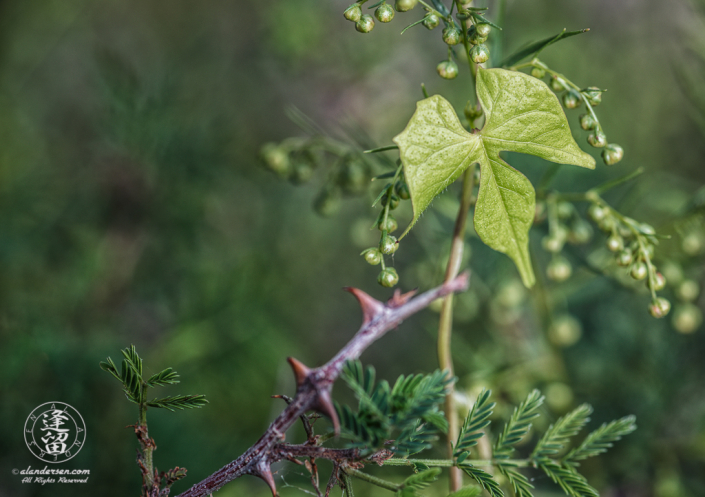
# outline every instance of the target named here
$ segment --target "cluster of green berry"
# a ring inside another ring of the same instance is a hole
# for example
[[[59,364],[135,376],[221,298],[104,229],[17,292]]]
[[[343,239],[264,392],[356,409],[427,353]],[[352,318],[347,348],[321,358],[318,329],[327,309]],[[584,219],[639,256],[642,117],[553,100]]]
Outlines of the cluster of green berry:
[[[668,279],[669,283],[674,289],[674,294],[676,302],[672,315],[672,325],[679,332],[685,334],[692,333],[700,327],[703,321],[703,314],[696,301],[701,293],[700,285],[697,277],[699,272],[698,268],[684,270],[681,264],[674,261],[666,261],[663,265],[662,270]]]
[[[588,214],[601,230],[609,235],[606,242],[608,249],[615,254],[616,265],[627,268],[629,274],[633,279],[638,281],[645,280],[647,288],[651,291],[652,300],[648,310],[655,318],[662,318],[669,313],[671,306],[670,301],[662,297],[658,297],[656,292],[663,290],[666,285],[666,279],[653,263],[654,251],[658,241],[654,228],[650,225],[645,223],[640,223],[629,217],[624,216],[610,207],[600,198],[596,197],[588,210]]]
[[[373,205],[380,204],[381,210],[373,226],[381,232],[380,240],[378,246],[365,249],[361,254],[369,265],[381,265],[382,269],[378,276],[378,284],[387,287],[393,287],[399,282],[398,272],[392,267],[388,267],[385,262],[384,256],[393,254],[397,251],[399,244],[397,238],[392,233],[398,229],[398,223],[390,212],[398,207],[401,200],[408,200],[410,196],[408,185],[404,181],[401,166],[395,171],[392,181],[383,188]]]
[[[295,184],[300,184],[308,182],[312,177],[316,168],[320,162],[320,156],[314,148],[307,146],[298,139],[289,139],[279,143],[268,143],[263,146],[260,152],[261,158],[265,166],[281,178],[286,179]]]
[[[407,26],[401,33],[414,26],[421,24],[429,30],[435,29],[443,21],[445,27],[442,31],[442,38],[448,47],[448,58],[437,65],[437,72],[443,79],[454,79],[458,74],[458,64],[454,61],[453,46],[463,43],[469,59],[478,64],[484,63],[489,59],[490,53],[486,43],[492,27],[498,27],[483,17],[482,12],[488,8],[477,8],[473,7],[459,11],[455,16],[458,22],[453,18],[452,7],[450,12],[443,7],[444,13],[430,6],[422,0],[396,0],[393,8],[383,0],[369,7],[370,9],[375,8],[374,17],[362,13],[362,6],[368,0],[359,0],[344,11],[344,17],[355,24],[357,31],[368,34],[374,27],[376,18],[379,22],[386,23],[391,22],[397,12],[406,12],[412,10],[419,2],[424,6],[425,12],[423,18]]]
[[[383,0],[367,8],[374,9],[375,7],[374,18],[370,15],[362,13],[362,5],[369,0],[360,0],[349,6],[344,12],[344,17],[348,20],[355,23],[356,30],[362,33],[369,33],[375,26],[375,17],[379,22],[386,23],[391,22],[395,15],[395,10],[398,12],[405,12],[414,8],[417,4],[419,0],[396,0],[394,8],[387,4],[386,0]],[[436,18],[435,23],[437,26],[440,21]],[[430,29],[433,27],[426,26]],[[432,19],[429,23],[433,23]]]
[[[601,103],[603,90],[593,86],[581,89],[562,75],[550,69],[543,63],[537,59],[533,59],[530,64],[531,68],[531,75],[539,79],[543,79],[548,75],[551,89],[558,94],[562,93],[561,100],[566,109],[578,109],[583,102],[588,112],[579,116],[579,121],[582,129],[591,132],[586,140],[593,147],[602,149],[602,159],[606,165],[614,165],[622,160],[624,152],[621,146],[608,143],[606,136],[593,109]]]
[[[541,221],[544,217],[548,218],[549,233],[542,240],[542,247],[551,254],[551,260],[547,266],[546,271],[547,276],[551,281],[561,282],[566,280],[572,275],[572,265],[561,253],[566,242],[577,245],[587,243],[592,239],[593,231],[590,223],[579,216],[577,211],[571,203],[557,200],[555,196],[548,196],[545,202],[538,202],[537,207],[537,221]]]
[[[326,164],[328,171],[326,179],[314,202],[314,211],[323,216],[331,216],[339,210],[342,197],[347,196],[356,196],[366,192],[373,175],[373,168],[368,159],[356,148],[326,137],[317,137],[311,139],[291,138],[279,143],[267,143],[262,147],[261,156],[264,165],[279,176],[296,184],[306,183],[312,179],[316,168]]]
[[[658,238],[653,227],[623,215],[611,207],[595,191],[590,191],[584,196],[590,203],[587,213],[589,218],[607,235],[606,248],[614,254],[613,258],[617,265],[626,268],[630,277],[637,281],[645,281],[652,298],[649,310],[654,317],[661,318],[669,313],[671,305],[667,299],[657,296],[656,292],[663,290],[666,285],[666,279],[653,262],[655,247],[658,243]],[[561,199],[559,195],[547,195],[545,202],[537,203],[537,221],[548,219],[549,232],[542,240],[542,247],[553,256],[546,269],[547,276],[551,281],[561,282],[567,280],[572,274],[572,264],[561,253],[566,242],[578,245],[588,243],[594,234],[591,225],[581,217],[573,204]]]

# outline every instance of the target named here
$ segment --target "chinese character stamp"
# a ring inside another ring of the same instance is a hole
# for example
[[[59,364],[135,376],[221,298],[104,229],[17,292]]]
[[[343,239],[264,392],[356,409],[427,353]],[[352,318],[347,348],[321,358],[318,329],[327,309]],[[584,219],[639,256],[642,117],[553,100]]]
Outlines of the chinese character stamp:
[[[36,457],[43,461],[51,463],[60,463],[69,460],[79,452],[85,442],[86,432],[85,423],[77,410],[68,404],[54,401],[45,403],[39,406],[32,411],[25,422],[24,435],[27,446]]]

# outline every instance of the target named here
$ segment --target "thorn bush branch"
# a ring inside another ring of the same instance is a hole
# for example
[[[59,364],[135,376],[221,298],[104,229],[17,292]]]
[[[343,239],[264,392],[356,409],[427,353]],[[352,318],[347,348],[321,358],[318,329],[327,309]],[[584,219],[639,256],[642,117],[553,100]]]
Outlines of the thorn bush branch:
[[[318,368],[310,369],[295,359],[289,358],[297,383],[297,393],[284,410],[271,424],[259,440],[239,457],[180,495],[178,497],[203,497],[219,489],[225,484],[246,474],[257,476],[266,482],[275,497],[277,493],[271,470],[271,464],[289,455],[295,457],[294,450],[307,457],[326,457],[312,454],[339,455],[344,454],[333,449],[311,446],[290,446],[281,444],[289,427],[304,413],[311,410],[324,414],[331,419],[335,432],[339,433],[339,421],[331,397],[332,385],[338,377],[346,361],[357,359],[365,349],[408,317],[426,307],[437,298],[467,289],[470,274],[466,272],[436,288],[413,298],[415,292],[402,294],[397,290],[392,298],[386,303],[380,302],[359,289],[347,288],[358,300],[363,310],[363,324],[351,340],[326,364]]]

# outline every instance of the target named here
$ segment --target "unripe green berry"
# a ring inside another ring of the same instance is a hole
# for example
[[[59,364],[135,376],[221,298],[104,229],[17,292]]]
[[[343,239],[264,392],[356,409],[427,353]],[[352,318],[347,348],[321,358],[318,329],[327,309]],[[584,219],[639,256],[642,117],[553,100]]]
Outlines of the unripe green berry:
[[[531,70],[531,75],[536,78],[538,79],[542,79],[544,78],[546,74],[545,70],[539,67],[533,67]]]
[[[586,98],[592,107],[599,105],[601,102],[602,96],[602,92],[599,88],[593,87],[589,87],[582,93]]]
[[[624,245],[622,237],[616,234],[612,234],[607,240],[607,246],[610,251],[615,252],[621,251],[624,247]]]
[[[442,38],[445,43],[450,46],[456,45],[462,41],[462,34],[458,28],[453,25],[450,25],[443,29]]]
[[[408,200],[410,197],[410,193],[409,188],[407,183],[403,181],[400,181],[395,184],[395,192],[399,197],[400,199],[404,200]]]
[[[597,126],[597,122],[591,114],[582,114],[579,119],[580,125],[582,129],[587,131],[592,130]]]
[[[565,88],[561,82],[555,77],[554,76],[551,80],[550,85],[553,91],[556,92],[560,92],[564,90]]]
[[[658,272],[653,275],[653,278],[649,278],[647,281],[647,287],[651,288],[655,291],[659,291],[663,289],[666,285],[666,280],[664,276],[659,272]]]
[[[432,13],[428,13],[424,18],[422,23],[428,30],[432,30],[437,27],[440,23],[440,19],[436,14]]]
[[[608,144],[602,152],[602,158],[606,165],[613,165],[617,163],[622,160],[624,153],[622,147],[616,144]]]
[[[383,206],[388,204],[389,202],[389,209],[392,210],[396,209],[398,205],[400,200],[398,196],[394,194],[391,195],[391,199],[390,197],[388,201],[388,196],[385,192],[381,199],[381,202]]]
[[[683,282],[685,282],[683,271],[681,265],[672,260],[667,260],[662,263],[661,271],[670,283],[675,285],[679,285]],[[696,294],[693,298],[697,297],[697,292]],[[697,289],[697,283],[696,286]]]
[[[555,236],[545,236],[542,240],[542,245],[545,250],[552,253],[557,253],[561,251],[565,241]]]
[[[314,209],[320,216],[329,217],[337,213],[341,205],[341,199],[338,191],[329,189],[323,189],[318,195],[314,201]]]
[[[697,255],[702,252],[705,247],[705,238],[702,233],[696,230],[693,230],[684,235],[681,241],[681,248],[687,255],[692,256]]]
[[[591,204],[587,211],[589,216],[593,221],[597,223],[603,220],[607,216],[609,215],[609,211],[597,204]]]
[[[290,177],[290,181],[295,184],[302,184],[307,182],[313,177],[314,170],[311,164],[305,161],[298,160],[293,165],[292,172]]]
[[[390,233],[394,232],[398,228],[398,224],[396,220],[393,216],[389,215],[387,217],[387,222],[385,223],[383,219],[379,222],[377,227],[381,231],[385,230]]]
[[[368,264],[373,265],[377,265],[381,263],[383,256],[380,250],[376,248],[370,248],[365,250],[362,254]]]
[[[627,267],[631,265],[633,261],[633,254],[631,250],[627,249],[620,252],[617,256],[617,264],[623,267]]]
[[[687,302],[695,300],[698,296],[700,292],[699,286],[697,282],[693,280],[685,279],[679,286],[677,292],[677,296],[682,300]]]
[[[568,239],[571,243],[576,244],[583,244],[589,242],[593,234],[593,230],[590,224],[586,221],[582,219],[579,219],[571,225],[571,229],[568,235]]]
[[[653,317],[658,318],[664,317],[669,313],[671,306],[670,302],[664,298],[660,297],[651,302],[649,307],[649,311]]]
[[[678,332],[686,334],[692,333],[699,328],[703,320],[703,315],[701,310],[693,304],[688,303],[677,306],[675,310],[672,319],[672,323],[674,327]]]
[[[366,14],[361,17],[356,23],[356,30],[362,33],[367,33],[371,32],[374,27],[374,20],[371,16]]]
[[[393,287],[398,283],[399,279],[397,272],[394,268],[387,268],[378,274],[378,283],[383,286],[389,288]]]
[[[362,15],[362,11],[360,5],[356,3],[347,8],[344,12],[344,17],[348,20],[353,22],[357,22],[361,19]]]
[[[550,327],[549,326],[548,334],[550,341],[554,344],[561,347],[567,347],[576,343],[580,338],[582,334],[582,327],[579,321],[569,314],[565,314],[556,317]]]
[[[560,219],[566,219],[570,218],[574,211],[573,205],[568,202],[559,202],[556,207],[557,207],[557,214]]]
[[[385,23],[391,22],[394,17],[395,13],[393,8],[389,5],[383,2],[375,11],[375,16],[380,22]]]
[[[479,37],[487,38],[490,34],[491,30],[491,25],[486,23],[480,23],[475,25],[476,31]]]
[[[648,269],[646,264],[642,262],[636,262],[632,267],[630,273],[631,277],[636,280],[642,280],[646,277],[648,273]]]
[[[366,191],[370,184],[371,174],[368,166],[363,162],[354,157],[350,157],[345,162],[341,168],[337,176],[336,181],[344,193],[355,195],[360,194]]]
[[[601,220],[597,224],[602,231],[611,233],[616,229],[618,220],[611,214],[609,210],[607,210],[607,215]]]
[[[442,78],[447,79],[454,79],[458,74],[458,67],[456,63],[450,60],[440,62],[437,66],[437,72]]]
[[[469,122],[472,123],[484,114],[481,108],[474,104],[470,101],[468,101],[464,109],[464,113]],[[476,168],[476,171],[479,171],[479,168]]]
[[[262,148],[260,154],[264,163],[267,168],[281,176],[285,176],[289,173],[290,167],[289,155],[288,155],[287,151],[275,143],[267,143]]]
[[[479,34],[475,25],[472,25],[467,32],[468,39],[471,44],[475,45],[485,43],[488,38]]]
[[[478,44],[473,47],[470,52],[470,57],[475,64],[481,64],[485,62],[489,59],[490,53],[488,47],[484,44]]]
[[[547,267],[546,273],[548,278],[553,281],[560,282],[567,280],[572,275],[572,267],[569,261],[563,257],[559,256],[554,256]]]
[[[395,5],[395,9],[399,12],[405,12],[411,10],[415,7],[418,2],[418,0],[396,0]]]
[[[573,90],[571,90],[564,94],[562,98],[563,104],[567,109],[575,109],[580,105],[581,101],[579,94]]]
[[[590,145],[596,148],[601,148],[607,146],[607,139],[605,134],[600,129],[596,129],[595,132],[589,135],[587,140]]]
[[[397,238],[391,235],[386,235],[388,236],[384,236],[380,242],[379,248],[382,253],[386,255],[390,255],[394,253],[398,248]]]

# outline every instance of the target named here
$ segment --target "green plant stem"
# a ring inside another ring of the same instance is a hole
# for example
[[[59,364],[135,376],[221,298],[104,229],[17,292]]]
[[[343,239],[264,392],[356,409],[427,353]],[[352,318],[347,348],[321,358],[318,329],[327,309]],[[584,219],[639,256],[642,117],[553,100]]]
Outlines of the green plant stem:
[[[601,194],[613,188],[631,180],[640,175],[644,172],[644,168],[639,166],[636,170],[629,174],[611,181],[589,190],[596,193]]]
[[[344,497],[354,497],[351,480],[348,474],[344,472],[342,472],[342,477],[345,489],[344,493]]]
[[[386,466],[413,466],[417,464],[422,464],[431,467],[457,467],[456,461],[452,459],[413,459],[391,458],[382,463]],[[533,464],[531,460],[527,459],[511,459],[509,460],[502,460],[501,463],[511,465],[517,467],[529,467]],[[493,466],[497,464],[497,461],[486,459],[467,459],[463,462],[475,466]]]
[[[402,170],[402,165],[400,164],[397,168],[394,176],[386,192],[387,196],[387,201],[384,207],[384,211],[382,223],[382,226],[386,226],[387,224],[392,196],[394,192],[394,186],[399,178]],[[386,229],[382,231],[381,241],[384,241],[388,235],[388,231]],[[381,262],[381,266],[382,270],[386,269],[384,258],[384,253]]]
[[[470,50],[470,44],[468,36],[468,32],[467,19],[465,20],[460,20],[460,25],[463,35],[463,42],[468,63],[471,74],[473,73],[473,63],[469,56]],[[462,9],[461,0],[455,0],[459,13]]]
[[[346,467],[343,471],[348,475],[378,486],[382,488],[396,492],[402,487],[389,481],[373,476],[351,467]],[[352,497],[352,492],[350,495]]]
[[[464,250],[465,229],[469,210],[471,205],[474,185],[474,178],[475,164],[464,172],[460,206],[456,220],[449,259],[445,275],[444,282],[448,282],[457,276],[459,272]],[[446,370],[451,378],[454,374],[451,347],[451,338],[453,319],[453,296],[446,296],[443,301],[439,322],[438,343],[439,366],[442,370]],[[445,402],[445,413],[449,424],[447,438],[447,448],[450,459],[453,455],[452,443],[458,438],[459,422],[454,399],[454,389],[451,384]],[[450,489],[452,493],[462,487],[462,473],[457,467],[450,470]]]

